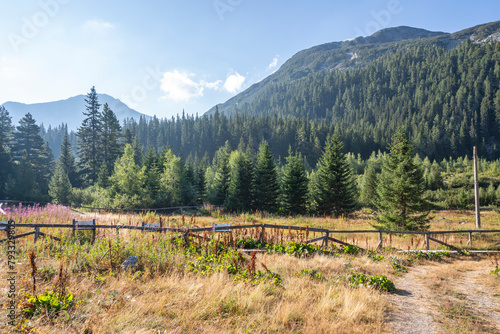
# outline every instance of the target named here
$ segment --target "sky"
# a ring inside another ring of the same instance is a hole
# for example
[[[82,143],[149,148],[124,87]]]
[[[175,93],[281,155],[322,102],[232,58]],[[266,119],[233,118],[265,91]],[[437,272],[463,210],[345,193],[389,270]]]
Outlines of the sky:
[[[93,85],[99,93],[108,94],[123,101],[130,107],[145,114],[169,117],[183,112],[201,115],[215,105],[225,101],[276,71],[285,61],[301,50],[320,44],[369,35],[380,29],[405,25],[434,31],[453,32],[480,24],[500,20],[500,1],[428,0],[361,0],[357,1],[335,0],[147,0],[141,1],[117,0],[0,0],[0,104],[9,101],[28,103],[50,102],[88,93]]]

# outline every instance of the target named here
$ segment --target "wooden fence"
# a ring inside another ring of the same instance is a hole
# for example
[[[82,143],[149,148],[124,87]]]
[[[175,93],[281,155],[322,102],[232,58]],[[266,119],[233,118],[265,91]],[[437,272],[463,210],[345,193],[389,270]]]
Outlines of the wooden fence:
[[[381,249],[383,246],[383,239],[384,235],[420,235],[424,237],[425,249],[429,250],[431,241],[448,247],[452,249],[459,249],[457,247],[437,239],[439,235],[462,234],[468,234],[468,239],[467,246],[472,247],[473,234],[483,234],[500,233],[500,230],[471,230],[449,231],[389,231],[367,230],[332,230],[320,228],[263,224],[252,224],[250,225],[224,225],[224,232],[240,229],[247,229],[256,228],[260,229],[259,237],[263,239],[266,229],[278,229],[298,231],[306,231],[325,234],[323,236],[303,242],[307,244],[321,241],[324,246],[328,246],[330,242],[332,242],[343,245],[350,245],[349,243],[332,237],[335,234],[378,234],[378,243],[376,249]],[[121,225],[97,225],[94,223],[73,221],[73,224],[37,224],[27,223],[17,224],[12,221],[7,222],[0,222],[0,231],[3,230],[9,234],[9,227],[20,228],[34,228],[33,232],[25,233],[17,235],[13,235],[5,239],[0,240],[2,242],[27,236],[34,235],[35,242],[42,236],[51,238],[59,241],[60,239],[41,232],[40,228],[59,228],[76,230],[92,230],[94,236],[97,229],[115,229],[118,235],[120,229],[159,232],[168,232],[179,233],[185,237],[190,236],[200,237],[199,233],[210,232],[223,232],[213,226],[202,228],[190,228],[192,229],[169,227],[165,227],[155,224],[142,224],[141,226]],[[500,245],[499,241],[491,246]]]

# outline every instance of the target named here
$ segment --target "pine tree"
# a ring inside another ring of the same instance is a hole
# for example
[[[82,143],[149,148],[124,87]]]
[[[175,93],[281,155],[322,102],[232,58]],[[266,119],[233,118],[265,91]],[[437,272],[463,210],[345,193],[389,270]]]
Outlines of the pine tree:
[[[259,146],[259,150],[257,154],[257,159],[254,172],[253,185],[253,205],[255,209],[264,211],[275,212],[278,210],[279,189],[278,177],[275,163],[268,144],[264,139]]]
[[[40,128],[36,123],[31,114],[27,113],[19,122],[19,126],[16,127],[16,131],[14,134],[14,138],[12,150],[13,157],[15,161],[19,162],[24,159],[31,164],[31,169],[34,175],[38,190],[42,195],[46,195],[48,191],[48,184],[50,179],[54,161],[52,153],[40,134]]]
[[[227,205],[228,193],[229,195],[230,175],[231,171],[229,162],[229,158],[231,151],[229,141],[226,141],[225,145],[218,150],[214,158],[213,166],[215,173],[213,183],[213,197],[211,200],[212,203],[218,205]]]
[[[377,200],[378,195],[377,194],[377,175],[373,166],[371,164],[366,168],[362,179],[361,186],[361,190],[360,199],[363,204],[370,206],[374,206]]]
[[[287,164],[282,179],[282,208],[284,213],[296,215],[297,214],[305,214],[307,207],[308,181],[305,169],[304,160],[300,154],[292,154],[291,147],[289,150],[289,155],[287,158]]]
[[[102,113],[99,111],[100,105],[98,101],[98,96],[94,87],[92,87],[85,100],[86,102],[86,110],[84,114],[86,117],[83,121],[81,126],[78,130],[77,135],[79,139],[78,148],[78,155],[80,159],[80,164],[84,180],[88,184],[92,184],[97,181],[97,179],[102,160]]]
[[[72,191],[72,187],[69,178],[64,169],[63,163],[59,160],[57,164],[56,163],[56,168],[54,173],[49,184],[49,194],[52,198],[54,203],[65,204],[69,204],[71,200]]]
[[[0,106],[0,143],[2,143],[5,147],[5,151],[10,151],[11,146],[13,138],[14,128],[12,124],[12,120],[6,108],[2,106]]]
[[[72,147],[68,137],[67,129],[66,128],[64,135],[60,148],[60,154],[58,158],[58,161],[62,166],[69,179],[72,186],[76,187],[80,186],[79,176],[76,169],[75,159]]]
[[[145,168],[145,189],[151,200],[153,206],[162,205],[161,200],[159,195],[160,191],[160,186],[161,170],[159,164],[159,159],[158,155],[154,150],[152,146],[149,146],[143,159],[143,164]]]
[[[111,184],[111,188],[112,192],[115,196],[115,206],[120,207],[129,206],[134,207],[141,206],[143,202],[144,192],[145,169],[135,164],[133,147],[128,144],[125,147],[124,154],[116,161],[113,173],[109,180]]]
[[[0,198],[7,198],[6,187],[8,176],[13,173],[13,169],[10,152],[10,147],[12,139],[13,127],[11,122],[11,118],[7,110],[2,106],[0,106]]]
[[[112,170],[114,163],[121,153],[121,146],[119,141],[121,134],[121,127],[119,122],[115,114],[109,107],[106,102],[103,107],[102,118],[102,132],[101,136],[102,152],[102,158],[106,164],[107,170]]]
[[[345,156],[342,152],[344,147],[338,135],[335,134],[327,139],[326,145],[323,153],[318,162],[318,166],[313,187],[312,199],[314,206],[318,213],[323,214],[333,214],[337,216],[350,213],[355,209],[356,203],[356,187],[353,180],[351,170]]]
[[[6,192],[9,194],[10,198],[21,200],[35,201],[43,199],[41,194],[31,162],[28,159],[25,151],[20,160],[15,165],[12,177],[9,177],[6,186]]]
[[[251,158],[249,155],[239,150],[232,152],[230,159],[231,172],[230,173],[230,182],[228,192],[228,208],[238,211],[246,211],[250,210],[252,202],[252,182],[253,166]]]
[[[375,227],[379,229],[388,230],[426,230],[429,226],[429,220],[428,213],[423,213],[426,208],[426,203],[423,199],[425,187],[422,170],[419,166],[415,165],[413,158],[414,154],[414,149],[406,136],[404,131],[400,130],[393,138],[388,157],[382,169],[382,173],[380,177],[378,191],[379,199],[376,204],[379,212],[375,219],[377,223]]]

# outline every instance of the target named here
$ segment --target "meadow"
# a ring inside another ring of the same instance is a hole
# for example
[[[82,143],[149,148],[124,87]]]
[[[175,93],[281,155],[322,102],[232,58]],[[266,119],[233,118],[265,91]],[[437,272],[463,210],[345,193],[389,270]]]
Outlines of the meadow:
[[[16,240],[16,318],[14,326],[8,323],[9,284],[0,284],[0,330],[6,333],[227,333],[380,333],[395,331],[391,320],[397,307],[392,299],[403,287],[397,285],[419,268],[436,265],[428,274],[431,283],[437,284],[434,279],[444,280],[467,267],[481,267],[478,280],[498,296],[500,283],[499,258],[492,253],[480,255],[467,253],[467,234],[448,236],[446,241],[465,249],[456,255],[435,243],[432,248],[441,250],[436,253],[423,253],[422,237],[414,236],[384,235],[384,248],[375,251],[379,234],[340,234],[333,236],[350,244],[306,245],[302,241],[322,236],[307,229],[317,227],[339,230],[371,230],[371,211],[359,211],[349,217],[278,217],[258,212],[238,215],[207,207],[200,214],[165,216],[149,213],[132,214],[76,212],[62,206],[50,205],[44,207],[11,207],[0,220],[12,219],[17,223],[70,224],[73,219],[82,220],[95,219],[97,224],[140,226],[140,222],[163,222],[164,226],[183,228],[206,227],[214,223],[251,224],[265,223],[303,227],[302,231],[267,229],[265,235],[259,235],[260,229],[236,230],[230,233],[202,233],[200,238],[175,238],[178,234],[130,230],[98,229],[94,243],[90,231],[78,231],[73,235],[71,229],[46,228],[43,232],[61,238],[61,242],[42,237],[34,244],[32,236]],[[474,213],[469,211],[434,211],[431,231],[467,230],[476,228]],[[475,249],[500,250],[493,243],[500,241],[499,234],[474,235],[473,245]],[[486,210],[482,215],[482,229],[500,229],[500,213]],[[442,314],[444,332],[453,332],[454,328],[444,326],[457,320],[446,321],[449,308],[435,307],[436,314]],[[7,251],[3,249],[1,258],[2,282],[6,281],[8,265]],[[131,269],[122,269],[121,264],[132,255],[138,258],[138,263]],[[489,331],[496,325],[475,326],[472,314],[465,324]],[[34,229],[18,227],[15,234],[29,232]],[[415,251],[401,254],[398,249]],[[447,266],[445,271],[439,270],[440,266]]]

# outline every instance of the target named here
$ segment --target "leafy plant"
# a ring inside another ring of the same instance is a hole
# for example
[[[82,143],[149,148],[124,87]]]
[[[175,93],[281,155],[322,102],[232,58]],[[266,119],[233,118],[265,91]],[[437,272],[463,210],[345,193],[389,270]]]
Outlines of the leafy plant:
[[[311,280],[320,281],[325,279],[323,273],[319,272],[315,269],[312,269],[308,270],[304,269],[295,274],[297,275],[295,276],[302,276],[309,277]]]
[[[351,273],[347,278],[351,286],[356,287],[361,286],[365,286],[374,288],[381,291],[392,292],[396,290],[393,282],[388,279],[385,275],[380,275],[368,276],[364,274],[360,273]]]
[[[23,303],[22,308],[23,311],[27,317],[31,317],[35,315],[44,314],[54,317],[59,315],[60,311],[64,311],[69,309],[79,304],[81,301],[75,301],[73,294],[69,293],[64,295],[61,295],[53,291],[45,291],[45,294],[33,295],[27,295],[28,299]]]

